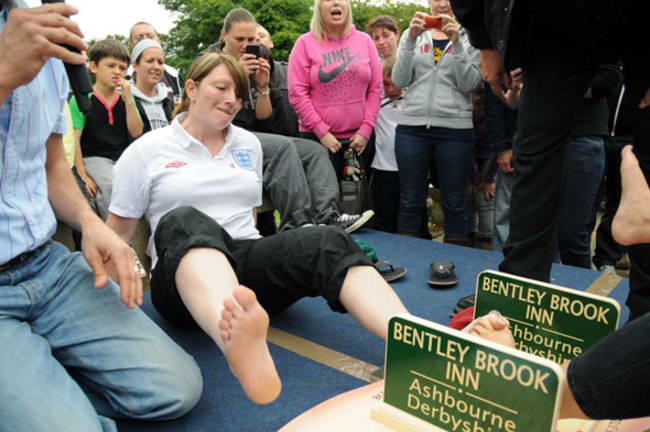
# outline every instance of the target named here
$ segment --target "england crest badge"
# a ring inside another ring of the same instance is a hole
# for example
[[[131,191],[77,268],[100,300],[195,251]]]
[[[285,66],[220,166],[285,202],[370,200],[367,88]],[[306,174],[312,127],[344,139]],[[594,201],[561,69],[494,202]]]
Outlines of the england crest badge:
[[[234,161],[242,168],[250,170],[254,170],[254,163],[253,154],[251,150],[243,149],[235,149],[231,151]]]

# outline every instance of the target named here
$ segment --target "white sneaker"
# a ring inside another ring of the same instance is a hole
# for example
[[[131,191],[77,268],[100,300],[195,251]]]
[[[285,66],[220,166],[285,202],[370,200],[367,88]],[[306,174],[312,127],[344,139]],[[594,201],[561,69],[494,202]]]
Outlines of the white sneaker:
[[[367,223],[374,215],[374,210],[368,210],[360,214],[350,214],[344,213],[337,218],[332,220],[331,225],[341,226],[346,232],[351,233],[357,230]]]
[[[612,274],[613,275],[617,275],[616,270],[614,265],[606,265],[608,264],[600,266],[598,270],[604,273]]]

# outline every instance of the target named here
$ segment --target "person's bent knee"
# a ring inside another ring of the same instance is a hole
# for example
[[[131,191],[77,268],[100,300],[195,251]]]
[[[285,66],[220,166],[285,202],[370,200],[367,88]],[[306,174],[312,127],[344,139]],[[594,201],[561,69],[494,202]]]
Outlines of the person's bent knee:
[[[200,370],[197,364],[191,359],[186,368],[179,372],[173,381],[165,390],[170,400],[169,409],[170,412],[167,418],[177,418],[186,414],[195,407],[201,397],[203,386],[203,382]]]
[[[143,377],[143,379],[149,379],[151,383],[156,383],[157,388],[151,389],[148,400],[142,400],[138,403],[133,403],[128,406],[118,410],[124,415],[130,418],[144,420],[166,420],[179,418],[188,413],[198,402],[202,393],[203,381],[199,367],[191,356],[185,354],[183,360],[171,365],[159,375],[154,377]]]

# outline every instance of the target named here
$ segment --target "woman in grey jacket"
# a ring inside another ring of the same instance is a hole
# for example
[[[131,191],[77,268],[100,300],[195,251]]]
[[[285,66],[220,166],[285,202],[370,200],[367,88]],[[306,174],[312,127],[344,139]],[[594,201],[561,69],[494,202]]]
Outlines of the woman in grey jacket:
[[[443,209],[445,218],[445,242],[466,244],[466,218],[465,200],[471,165],[473,141],[471,92],[481,83],[478,51],[471,47],[466,36],[455,19],[448,0],[429,0],[433,16],[442,16],[442,25],[429,31],[425,27],[426,14],[417,12],[402,36],[392,77],[394,84],[403,88],[408,87],[396,131],[396,154],[400,175],[400,201],[398,231],[404,234],[417,236],[420,231],[422,210],[426,203],[428,184],[428,170],[434,168],[439,176]]]

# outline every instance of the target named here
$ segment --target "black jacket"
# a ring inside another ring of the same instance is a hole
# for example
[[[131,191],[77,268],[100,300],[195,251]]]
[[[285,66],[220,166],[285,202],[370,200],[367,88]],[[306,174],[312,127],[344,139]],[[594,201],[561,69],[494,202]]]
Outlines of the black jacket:
[[[479,49],[493,48],[497,50],[503,60],[506,70],[513,70],[521,64],[520,57],[525,46],[528,42],[530,27],[530,15],[527,1],[505,0],[451,0],[454,13],[464,28],[468,30],[470,41],[473,46]]]

